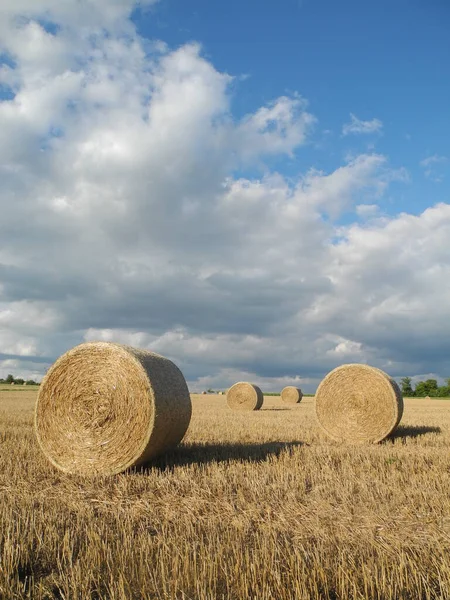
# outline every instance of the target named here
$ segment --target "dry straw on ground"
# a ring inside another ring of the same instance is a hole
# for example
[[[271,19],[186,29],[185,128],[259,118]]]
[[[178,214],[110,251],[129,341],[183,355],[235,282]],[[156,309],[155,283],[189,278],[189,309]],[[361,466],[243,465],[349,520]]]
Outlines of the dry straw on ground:
[[[324,430],[330,437],[336,440],[357,443],[375,443],[382,440],[392,433],[400,422],[403,412],[403,402],[402,395],[398,386],[386,373],[376,368],[361,364],[350,364],[338,367],[329,373],[323,380],[317,390],[315,398],[317,419]]]
[[[280,410],[280,397],[265,396],[263,410],[253,414],[230,410],[225,402],[213,396],[193,395],[193,415],[183,445],[146,472],[99,478],[62,477],[38,450],[31,424],[37,390],[29,386],[20,393],[5,385],[0,391],[0,599],[16,600],[86,599],[243,600],[450,600],[450,407],[448,400],[415,398],[405,400],[405,414],[392,442],[366,446],[325,443],[314,418],[314,399],[304,396],[298,410]]]
[[[301,402],[303,395],[301,389],[293,386],[287,386],[282,390],[281,395],[281,399],[284,403],[289,404],[296,404]]]
[[[245,410],[249,411],[258,410],[262,407],[264,398],[263,399],[263,394],[259,387],[247,382],[238,382],[229,389],[227,395],[227,403],[229,407],[235,410]]]
[[[103,342],[93,342],[78,345],[60,357],[50,369],[41,384],[36,405],[35,428],[38,440],[45,455],[58,469],[75,474],[114,474],[145,463],[179,443],[186,432],[191,418],[191,400],[184,377],[176,365],[166,358],[150,352],[118,344]]]

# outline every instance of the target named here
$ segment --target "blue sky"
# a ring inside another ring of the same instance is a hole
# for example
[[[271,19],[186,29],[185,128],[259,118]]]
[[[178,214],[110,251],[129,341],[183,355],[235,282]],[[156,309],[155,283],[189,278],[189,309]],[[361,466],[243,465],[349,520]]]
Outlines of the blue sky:
[[[298,92],[309,101],[309,108],[321,120],[312,141],[296,153],[295,160],[276,161],[276,168],[295,177],[299,171],[312,165],[325,170],[336,167],[346,154],[372,149],[388,155],[394,165],[408,169],[412,181],[385,204],[385,210],[391,213],[402,210],[418,213],[431,202],[443,201],[448,198],[450,165],[438,165],[439,174],[446,175],[443,185],[438,185],[426,177],[419,163],[430,156],[447,156],[450,151],[450,5],[443,0],[406,0],[367,2],[356,0],[283,0],[279,2],[253,0],[218,3],[205,0],[167,0],[145,10],[137,10],[134,19],[143,36],[165,40],[173,48],[193,40],[201,42],[204,54],[218,69],[236,77],[247,76],[244,80],[236,81],[232,112],[237,116],[250,112],[282,93]],[[341,137],[342,124],[349,120],[350,111],[362,120],[379,119],[383,122],[383,134]]]
[[[77,343],[93,340],[115,341],[152,349],[178,363],[192,390],[223,389],[240,379],[252,381],[268,391],[295,384],[311,392],[330,369],[348,362],[370,363],[397,378],[450,377],[450,117],[450,6],[444,0],[379,2],[288,0],[282,2],[174,0],[3,0],[0,6],[0,206],[3,215],[0,248],[0,374],[40,378],[54,359]]]

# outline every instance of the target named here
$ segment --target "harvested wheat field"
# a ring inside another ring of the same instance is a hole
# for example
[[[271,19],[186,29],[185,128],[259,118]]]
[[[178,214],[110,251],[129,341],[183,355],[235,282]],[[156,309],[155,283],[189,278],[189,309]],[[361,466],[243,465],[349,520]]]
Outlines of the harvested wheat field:
[[[33,432],[33,411],[36,392],[0,391],[0,598],[123,599],[252,599],[256,600],[319,599],[425,599],[450,598],[450,400],[406,400],[403,418],[393,438],[376,445],[349,446],[329,440],[316,423],[312,397],[288,408],[276,397],[266,397],[262,410],[251,412],[231,411],[219,396],[194,396],[192,421],[186,437],[177,448],[145,470],[94,479],[67,475],[53,468],[39,448]]]

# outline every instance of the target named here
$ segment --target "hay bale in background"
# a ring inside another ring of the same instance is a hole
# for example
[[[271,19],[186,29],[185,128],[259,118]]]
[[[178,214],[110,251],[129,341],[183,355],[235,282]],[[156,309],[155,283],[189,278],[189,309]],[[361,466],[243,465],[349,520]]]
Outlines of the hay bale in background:
[[[284,403],[289,404],[296,404],[301,402],[303,395],[301,389],[293,386],[287,386],[282,390],[281,395],[281,399]]]
[[[338,367],[329,373],[320,384],[317,390],[315,398],[316,416],[321,426],[330,437],[338,441],[344,441],[356,443],[375,443],[381,441],[394,431],[401,419],[403,412],[403,398],[397,383],[381,370],[362,364],[351,364]]]
[[[227,403],[229,407],[235,410],[245,410],[249,411],[258,410],[262,407],[264,398],[262,392],[259,387],[247,382],[238,382],[229,389],[227,395]]]
[[[178,367],[168,359],[148,351],[108,342],[91,342],[76,346],[60,357],[48,371],[40,386],[35,413],[35,431],[42,450],[53,465],[65,472],[86,475],[101,474],[108,476],[145,463],[179,443],[188,429],[192,411],[190,396],[184,377]]]

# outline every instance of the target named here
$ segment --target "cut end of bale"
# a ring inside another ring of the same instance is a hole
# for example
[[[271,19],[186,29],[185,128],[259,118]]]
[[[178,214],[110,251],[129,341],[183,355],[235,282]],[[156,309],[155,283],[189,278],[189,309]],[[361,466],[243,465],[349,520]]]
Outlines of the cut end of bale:
[[[238,382],[229,389],[227,395],[227,403],[230,408],[234,410],[239,410],[250,411],[259,410],[263,404],[263,394],[260,388],[253,384],[246,382]]]
[[[381,441],[391,434],[400,422],[403,412],[403,399],[400,389],[395,381],[382,371],[376,368],[361,364],[350,364],[338,367],[329,373],[320,384],[317,390],[315,398],[316,415],[319,423],[327,435],[335,440],[353,443],[376,443]]]
[[[151,352],[109,342],[90,342],[74,347],[59,358],[44,377],[39,390],[35,415],[35,429],[38,441],[45,455],[53,465],[65,472],[83,475],[109,475],[142,465],[178,444],[186,433],[191,417],[191,400],[184,377],[176,365],[166,358]]]
[[[289,404],[295,404],[300,403],[303,397],[303,394],[300,388],[297,388],[293,386],[287,386],[282,390],[281,395],[281,399],[284,403]]]

